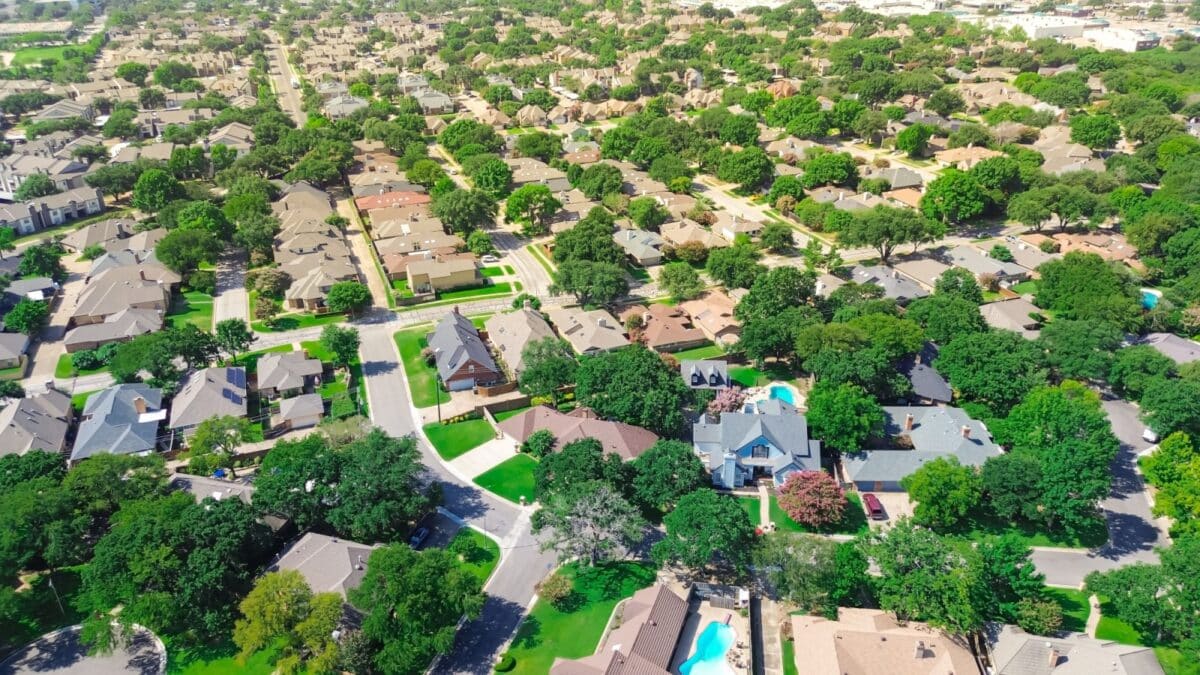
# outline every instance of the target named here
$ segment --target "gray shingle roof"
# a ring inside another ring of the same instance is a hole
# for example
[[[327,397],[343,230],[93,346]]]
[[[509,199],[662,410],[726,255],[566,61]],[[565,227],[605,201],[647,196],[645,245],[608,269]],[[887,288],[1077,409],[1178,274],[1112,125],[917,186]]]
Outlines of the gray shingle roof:
[[[961,408],[937,406],[884,406],[885,434],[889,440],[873,441],[875,447],[843,456],[843,467],[852,481],[872,481],[895,482],[914,472],[924,464],[943,457],[955,456],[963,466],[980,466],[989,458],[1001,454],[1001,450],[992,440],[986,428],[978,421],[971,419]],[[889,439],[907,435],[912,449],[898,448]],[[905,431],[906,420],[910,414],[913,420],[911,431]],[[962,434],[965,427],[969,434]]]
[[[192,427],[211,417],[226,415],[241,417],[246,415],[247,409],[246,370],[239,367],[215,367],[192,372],[185,381],[171,404],[170,428],[185,428]]]
[[[708,422],[705,418],[693,425],[693,442],[699,452],[708,456],[708,466],[712,469],[719,468],[724,461],[724,453],[737,451],[761,438],[773,446],[780,449],[783,453],[768,459],[772,473],[778,473],[793,465],[798,470],[820,470],[819,450],[814,451],[814,444],[809,441],[806,417],[786,410],[791,407],[776,401],[776,405],[758,409],[763,412],[724,412],[717,423]]]
[[[444,316],[428,339],[428,346],[434,350],[437,368],[440,376],[443,380],[450,378],[468,361],[472,360],[494,372],[499,370],[486,346],[472,322],[457,311],[451,311]]]
[[[941,402],[948,402],[952,400],[953,394],[951,387],[945,379],[932,365],[938,354],[938,347],[930,342],[926,342],[918,353],[903,360],[899,365],[898,369],[911,383],[913,392],[918,398]]]
[[[134,454],[152,451],[155,447],[161,415],[149,415],[162,410],[162,391],[143,384],[121,384],[98,392],[89,398],[82,414],[78,432],[71,456],[72,461],[82,459],[98,454]],[[144,417],[138,412],[136,400],[141,398],[148,414]]]

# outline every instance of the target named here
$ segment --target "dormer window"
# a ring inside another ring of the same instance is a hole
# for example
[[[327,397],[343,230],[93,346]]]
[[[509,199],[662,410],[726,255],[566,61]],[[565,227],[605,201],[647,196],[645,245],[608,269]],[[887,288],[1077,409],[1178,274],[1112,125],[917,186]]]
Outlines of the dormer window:
[[[751,458],[758,459],[765,459],[769,457],[769,447],[766,445],[754,445],[751,450]]]

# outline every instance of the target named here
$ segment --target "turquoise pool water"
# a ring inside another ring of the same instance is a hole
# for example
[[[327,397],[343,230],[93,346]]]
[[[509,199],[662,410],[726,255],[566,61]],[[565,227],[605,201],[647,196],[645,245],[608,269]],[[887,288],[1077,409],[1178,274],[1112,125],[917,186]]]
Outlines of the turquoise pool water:
[[[735,642],[735,631],[731,626],[717,621],[712,621],[701,633],[697,640],[695,653],[684,663],[680,667],[680,675],[732,675],[733,671],[726,659],[726,654]]]
[[[795,405],[793,390],[789,387],[784,385],[772,385],[769,390],[770,399],[780,400],[791,405]]]
[[[1145,310],[1153,310],[1158,305],[1161,295],[1161,293],[1148,289],[1141,289],[1141,295],[1142,305]]]

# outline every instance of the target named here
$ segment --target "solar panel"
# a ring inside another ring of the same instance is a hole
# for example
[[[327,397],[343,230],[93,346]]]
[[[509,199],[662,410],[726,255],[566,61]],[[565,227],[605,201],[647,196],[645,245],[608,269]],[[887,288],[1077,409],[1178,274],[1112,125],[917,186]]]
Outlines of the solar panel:
[[[231,394],[230,400],[237,405],[242,405],[243,401],[242,397],[236,394]]]
[[[246,375],[245,371],[239,368],[230,368],[229,379],[231,383],[240,388],[246,388]]]

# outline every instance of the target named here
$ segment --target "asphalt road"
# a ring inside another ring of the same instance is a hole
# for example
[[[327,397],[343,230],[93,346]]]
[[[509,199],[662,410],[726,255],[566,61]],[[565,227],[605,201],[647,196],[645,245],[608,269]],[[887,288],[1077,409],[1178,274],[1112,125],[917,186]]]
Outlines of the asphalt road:
[[[1103,407],[1121,444],[1119,453],[1112,464],[1113,484],[1110,496],[1102,502],[1109,530],[1109,542],[1101,548],[1087,552],[1049,549],[1035,549],[1033,556],[1035,566],[1046,575],[1047,584],[1062,586],[1079,586],[1089,572],[1109,570],[1138,562],[1158,562],[1156,548],[1168,546],[1169,542],[1154,518],[1142,479],[1135,469],[1137,455],[1151,446],[1141,436],[1144,426],[1139,420],[1137,408],[1123,399],[1103,400]]]
[[[276,91],[279,103],[284,112],[290,115],[298,126],[303,126],[307,118],[302,108],[299,89],[292,88],[291,79],[296,76],[287,60],[287,54],[277,35],[272,30],[266,34],[271,38],[272,47],[267,53],[272,71],[270,77]]]
[[[543,553],[531,532],[529,522],[530,509],[524,509],[485,492],[450,471],[418,435],[418,441],[425,462],[434,478],[443,484],[446,509],[473,525],[482,529],[501,542],[502,560],[485,589],[488,597],[480,617],[464,625],[459,632],[453,651],[436,663],[432,673],[491,673],[496,656],[519,625],[525,610],[534,597],[536,584],[553,569],[555,561],[553,553]],[[409,397],[404,373],[392,336],[394,324],[360,328],[362,340],[360,352],[373,422],[393,436],[416,434],[417,416]]]
[[[162,643],[145,630],[137,632],[126,646],[115,649],[111,654],[88,656],[86,646],[79,639],[80,628],[74,627],[51,633],[12,655],[0,665],[0,675],[29,675],[36,673],[43,675],[159,675],[165,672],[165,656]]]

